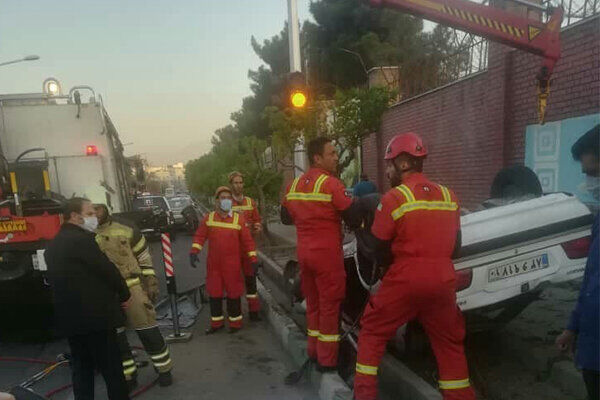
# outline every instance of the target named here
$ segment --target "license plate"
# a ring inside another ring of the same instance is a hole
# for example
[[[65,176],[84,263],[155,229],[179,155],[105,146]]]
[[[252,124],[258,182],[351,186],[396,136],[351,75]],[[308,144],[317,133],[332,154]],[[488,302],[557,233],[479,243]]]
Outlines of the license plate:
[[[14,220],[0,221],[0,233],[20,232],[24,232],[27,231],[27,225],[26,220],[22,219],[24,220]]]
[[[493,267],[488,270],[488,281],[492,282],[528,273],[547,268],[549,267],[548,255],[544,253],[541,255],[517,262],[496,267]]]

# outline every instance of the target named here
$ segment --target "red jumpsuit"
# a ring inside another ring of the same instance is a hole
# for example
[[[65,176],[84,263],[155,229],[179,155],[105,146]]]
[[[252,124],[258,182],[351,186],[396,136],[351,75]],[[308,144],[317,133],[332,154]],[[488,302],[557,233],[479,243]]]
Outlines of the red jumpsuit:
[[[308,357],[318,360],[319,365],[327,367],[336,366],[340,336],[339,331],[339,315],[340,307],[345,295],[345,273],[343,260],[341,218],[339,213],[351,205],[352,200],[345,193],[345,188],[341,181],[322,169],[311,168],[308,172],[293,181],[287,191],[283,205],[289,212],[297,229],[297,254],[301,272],[301,287],[306,300],[306,313],[308,329]]]
[[[241,272],[241,263],[242,257],[246,257],[252,262],[256,262],[256,252],[254,242],[242,216],[234,211],[224,217],[216,212],[211,212],[204,217],[194,236],[191,253],[197,253],[201,251],[206,241],[209,240],[209,245],[207,265],[206,288],[211,301],[211,327],[217,328],[223,325],[224,319],[222,308],[222,300],[225,292],[227,294],[228,316],[230,327],[239,328],[242,324],[242,318],[240,298],[244,291],[244,283]]]
[[[243,257],[242,262],[242,266],[245,278],[246,294],[249,310],[251,312],[258,312],[260,309],[260,303],[256,285],[256,277],[249,258],[247,257]],[[249,197],[243,196],[239,202],[233,197],[233,211],[240,213],[244,216],[247,226],[252,233],[254,229],[254,224],[261,223],[261,218],[255,201]]]
[[[400,326],[416,318],[421,323],[429,338],[438,363],[439,375],[439,386],[446,400],[474,400],[475,396],[470,384],[463,344],[465,333],[463,317],[456,304],[455,285],[455,271],[451,258],[460,226],[460,217],[458,203],[453,193],[444,187],[428,180],[423,174],[417,173],[409,177],[404,184],[392,189],[384,195],[377,210],[371,232],[381,240],[392,242],[393,263],[383,278],[381,287],[371,299],[361,320],[361,328],[359,336],[354,392],[356,400],[375,400],[377,396],[377,378],[378,366],[385,351],[386,344]]]

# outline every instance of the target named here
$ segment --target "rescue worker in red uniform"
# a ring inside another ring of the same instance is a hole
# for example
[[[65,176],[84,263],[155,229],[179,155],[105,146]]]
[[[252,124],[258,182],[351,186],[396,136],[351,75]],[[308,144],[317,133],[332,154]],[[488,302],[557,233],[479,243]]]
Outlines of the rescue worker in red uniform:
[[[232,190],[233,202],[233,211],[243,215],[247,226],[255,238],[262,231],[261,218],[255,200],[249,197],[244,195],[244,183],[243,174],[237,171],[235,171],[229,174],[229,182]],[[248,304],[250,321],[259,321],[260,302],[257,290],[256,273],[248,257],[243,257],[242,264],[245,279],[246,297]]]
[[[210,327],[205,331],[208,335],[216,332],[224,327],[223,298],[226,293],[227,299],[227,309],[230,333],[236,333],[242,326],[241,297],[244,291],[244,283],[241,270],[241,263],[242,257],[248,257],[253,268],[257,268],[257,256],[253,239],[242,215],[232,210],[232,193],[230,188],[223,186],[217,189],[215,194],[216,202],[216,211],[211,212],[204,217],[194,236],[190,256],[191,266],[195,268],[199,260],[198,255],[208,239],[209,245],[207,265],[206,287],[210,300],[211,320]]]
[[[420,322],[428,336],[438,363],[439,375],[439,386],[445,400],[475,400],[475,394],[470,384],[463,344],[465,334],[464,319],[456,304],[455,285],[455,272],[451,257],[460,246],[460,220],[459,207],[455,195],[445,187],[430,181],[422,172],[423,162],[428,152],[420,137],[412,132],[395,136],[387,146],[385,157],[387,165],[386,170],[393,188],[384,195],[377,209],[371,231],[384,247],[391,245],[393,261],[383,278],[380,289],[370,300],[361,321],[354,388],[354,395],[356,400],[375,400],[377,396],[377,381],[378,367],[388,341],[401,326],[415,318]]]
[[[345,296],[345,272],[343,260],[341,219],[352,204],[351,198],[346,195],[343,183],[336,177],[338,161],[337,150],[330,140],[322,136],[313,140],[308,144],[307,151],[311,167],[308,172],[297,178],[289,185],[282,205],[281,214],[283,224],[294,224],[297,229],[297,255],[301,273],[301,288],[306,300],[306,310],[308,343],[307,350],[309,358],[317,362],[317,369],[322,372],[335,371],[337,367],[339,340],[339,315],[341,303]]]

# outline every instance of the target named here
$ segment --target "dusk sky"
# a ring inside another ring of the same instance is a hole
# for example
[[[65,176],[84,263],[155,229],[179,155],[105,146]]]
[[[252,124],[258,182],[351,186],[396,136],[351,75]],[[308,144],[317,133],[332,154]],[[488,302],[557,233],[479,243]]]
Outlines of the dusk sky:
[[[48,77],[58,78],[65,93],[74,85],[90,85],[103,97],[104,103],[118,130],[124,143],[134,142],[126,147],[126,154],[143,153],[153,165],[191,160],[210,149],[210,139],[214,130],[229,123],[229,115],[240,107],[242,99],[250,93],[247,71],[261,64],[249,44],[252,34],[260,41],[279,33],[287,17],[287,0],[114,0],[92,1],[4,0],[0,17],[0,62],[16,59],[29,54],[40,55],[40,60],[0,67],[0,93],[40,92],[43,80]],[[308,18],[309,0],[298,0],[300,20]]]

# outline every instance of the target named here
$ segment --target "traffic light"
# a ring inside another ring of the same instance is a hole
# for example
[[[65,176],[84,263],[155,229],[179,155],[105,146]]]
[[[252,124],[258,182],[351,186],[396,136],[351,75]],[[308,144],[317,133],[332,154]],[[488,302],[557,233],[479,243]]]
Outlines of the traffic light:
[[[308,103],[309,99],[309,92],[305,76],[302,72],[294,72],[289,74],[288,81],[286,86],[288,106],[295,109],[301,109],[305,107]]]

